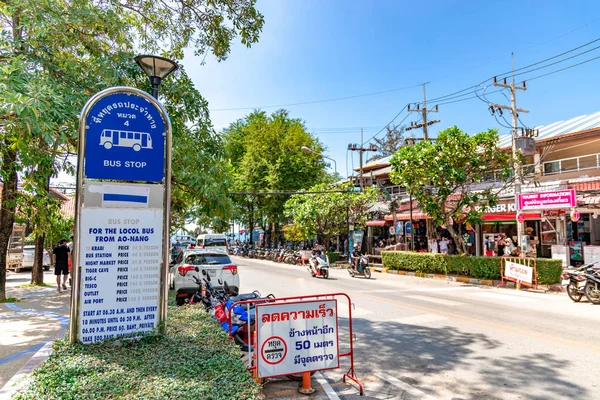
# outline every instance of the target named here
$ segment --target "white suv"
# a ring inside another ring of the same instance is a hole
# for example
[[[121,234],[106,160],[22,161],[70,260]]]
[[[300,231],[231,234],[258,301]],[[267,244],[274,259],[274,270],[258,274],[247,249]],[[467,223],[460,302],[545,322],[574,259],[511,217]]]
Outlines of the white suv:
[[[219,281],[223,282],[227,282],[230,290],[235,293],[239,292],[239,279],[238,268],[231,260],[227,254],[211,249],[197,249],[193,250],[185,250],[177,257],[174,264],[170,269],[170,289],[176,290],[176,299],[177,305],[185,304],[191,295],[192,295],[199,289],[192,276],[195,276],[202,281],[202,270],[206,271],[212,282],[215,287],[220,288]],[[196,267],[200,270],[196,273]]]

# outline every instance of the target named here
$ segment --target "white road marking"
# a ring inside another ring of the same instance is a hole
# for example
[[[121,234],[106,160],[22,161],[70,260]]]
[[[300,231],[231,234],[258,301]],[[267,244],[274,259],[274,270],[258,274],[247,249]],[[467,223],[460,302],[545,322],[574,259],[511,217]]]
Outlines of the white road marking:
[[[330,400],[340,400],[339,396],[338,396],[334,390],[320,372],[316,372],[314,376],[325,392]]]
[[[424,325],[429,323],[448,320],[448,318],[440,315],[432,314],[421,314],[412,316],[397,318],[390,321],[391,322],[395,322],[404,324],[417,325]]]
[[[377,289],[375,290],[355,290],[352,292],[357,293],[395,293],[401,291],[400,289]]]
[[[406,383],[402,382],[402,381],[387,374],[383,373],[376,373],[375,375],[381,379],[404,391],[417,398],[427,400],[437,400],[437,399]]]
[[[465,304],[463,303],[449,300],[430,297],[426,296],[414,295],[410,295],[408,296],[404,296],[404,297],[416,299],[443,305],[452,306],[460,306]]]
[[[461,291],[467,289],[477,289],[476,287],[468,286],[454,286],[450,287],[430,288],[406,289],[408,290],[406,291],[424,292],[428,292],[455,291]]]
[[[518,296],[515,296],[511,294],[507,294],[491,293],[481,292],[483,293],[471,293],[470,295],[479,297],[485,300],[486,298],[496,300],[500,300],[503,302],[534,302],[535,300],[531,298],[527,298]]]

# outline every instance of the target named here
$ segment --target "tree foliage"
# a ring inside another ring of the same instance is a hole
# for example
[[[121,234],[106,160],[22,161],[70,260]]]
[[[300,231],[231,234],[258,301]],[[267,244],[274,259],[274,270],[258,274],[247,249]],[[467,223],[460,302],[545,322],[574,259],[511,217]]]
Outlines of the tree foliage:
[[[22,199],[17,187],[19,177],[27,192],[39,197],[35,203],[40,206],[47,195],[48,178],[62,170],[74,171],[66,156],[77,151],[77,117],[88,97],[109,86],[125,85],[149,89],[148,80],[133,62],[133,57],[140,51],[156,53],[177,60],[183,58],[183,50],[191,47],[197,55],[210,51],[220,60],[227,58],[231,43],[238,35],[247,47],[257,41],[264,22],[263,17],[256,9],[254,0],[192,0],[180,2],[129,0],[0,0],[0,136],[1,176],[4,183],[0,216],[0,265],[4,265],[8,240],[18,205]],[[218,140],[211,127],[206,103],[182,69],[165,80],[161,89],[161,100],[169,113],[173,126],[173,175],[173,211],[176,217],[189,210],[197,213],[213,211],[224,214],[227,208],[224,185],[217,184],[226,174]],[[5,277],[4,268],[0,268],[0,301],[4,298]],[[37,215],[32,219],[42,231],[45,220],[36,207]]]
[[[255,111],[242,120],[232,123],[224,132],[225,151],[231,164],[235,190],[251,193],[235,197],[238,208],[238,218],[252,231],[256,222],[261,222],[267,229],[267,233],[275,234],[283,216],[284,205],[289,196],[284,193],[269,194],[268,192],[293,192],[307,188],[326,178],[325,165],[322,158],[323,145],[308,132],[300,119],[291,118],[286,110],[279,110],[270,115],[260,111]],[[313,152],[302,152],[302,145],[311,148]]]
[[[481,212],[476,210],[474,205],[484,203],[494,206],[498,195],[498,188],[484,182],[495,173],[504,182],[510,177],[512,163],[510,153],[498,149],[498,135],[496,130],[490,130],[472,135],[466,133],[455,126],[441,132],[436,141],[422,141],[413,146],[403,147],[391,158],[392,170],[390,177],[393,183],[403,186],[420,203],[422,210],[440,225],[445,225],[458,244],[463,242],[454,228],[454,222],[459,221],[472,224],[480,221]]]
[[[374,187],[369,187],[362,193],[356,192],[353,185],[349,182],[340,185],[320,184],[311,187],[306,194],[299,193],[292,196],[285,204],[285,214],[293,219],[294,232],[300,232],[303,239],[318,237],[322,240],[327,248],[331,239],[336,236],[347,232],[349,222],[357,227],[364,226],[366,222],[368,205],[376,201],[378,190]]]
[[[381,138],[376,137],[373,139],[378,149],[378,150],[373,156],[369,158],[367,162],[375,161],[376,160],[393,155],[404,143],[404,136],[405,130],[404,126],[399,127],[397,126],[393,127],[387,126],[386,129],[386,134]]]

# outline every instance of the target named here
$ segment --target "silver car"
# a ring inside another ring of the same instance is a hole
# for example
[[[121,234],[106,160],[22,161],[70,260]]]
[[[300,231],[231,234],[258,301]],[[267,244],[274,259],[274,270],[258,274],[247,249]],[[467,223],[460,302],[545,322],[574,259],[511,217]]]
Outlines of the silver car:
[[[31,269],[34,263],[35,245],[27,245],[23,247],[23,253],[22,268],[27,268]],[[49,270],[51,264],[51,260],[50,255],[48,251],[44,249],[43,260],[43,267],[45,271]]]
[[[184,250],[175,260],[170,269],[169,280],[170,289],[176,290],[176,299],[177,305],[185,304],[194,293],[198,290],[198,286],[195,282],[192,276],[202,279],[202,271],[205,270],[211,281],[217,288],[221,286],[218,282],[227,282],[230,290],[235,293],[239,292],[239,279],[238,268],[231,260],[227,254],[211,249],[196,249],[192,250]]]

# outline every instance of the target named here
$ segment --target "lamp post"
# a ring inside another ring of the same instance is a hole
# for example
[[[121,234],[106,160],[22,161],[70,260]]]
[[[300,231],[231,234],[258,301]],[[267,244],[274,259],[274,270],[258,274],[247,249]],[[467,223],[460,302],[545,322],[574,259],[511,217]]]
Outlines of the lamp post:
[[[177,70],[179,67],[175,62],[169,59],[157,56],[149,55],[140,55],[135,57],[135,61],[150,79],[152,87],[152,96],[158,100],[158,89],[163,79],[167,77],[171,73]]]
[[[334,170],[337,176],[337,165],[336,161],[332,158],[322,155],[321,156],[321,157],[333,161],[334,165]],[[306,146],[303,146],[302,145],[301,150],[305,152],[309,152],[316,153],[315,150],[312,149]]]

